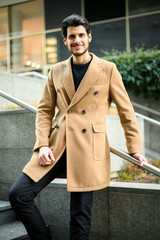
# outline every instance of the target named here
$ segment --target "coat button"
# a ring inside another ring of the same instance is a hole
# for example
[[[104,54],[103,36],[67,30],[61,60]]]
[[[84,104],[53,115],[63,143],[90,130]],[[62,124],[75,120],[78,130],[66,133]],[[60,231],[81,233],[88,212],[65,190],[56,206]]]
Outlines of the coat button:
[[[59,129],[59,125],[57,123],[55,127],[55,128]]]
[[[94,95],[96,95],[100,92],[96,91],[95,90]]]
[[[60,92],[60,89],[58,87],[57,92]]]
[[[68,109],[67,114],[69,114],[73,111],[69,110]]]
[[[85,115],[83,114],[86,114],[86,110],[82,110],[81,113],[81,114]]]
[[[82,133],[85,134],[87,130],[86,129],[82,129]]]

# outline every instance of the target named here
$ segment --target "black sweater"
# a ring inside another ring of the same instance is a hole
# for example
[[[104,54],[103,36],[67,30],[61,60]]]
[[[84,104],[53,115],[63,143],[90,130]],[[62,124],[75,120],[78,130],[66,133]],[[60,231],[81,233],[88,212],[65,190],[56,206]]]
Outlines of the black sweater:
[[[87,63],[85,64],[74,64],[73,61],[71,61],[72,71],[75,88],[75,92],[76,91],[85,74],[90,64],[92,59]]]

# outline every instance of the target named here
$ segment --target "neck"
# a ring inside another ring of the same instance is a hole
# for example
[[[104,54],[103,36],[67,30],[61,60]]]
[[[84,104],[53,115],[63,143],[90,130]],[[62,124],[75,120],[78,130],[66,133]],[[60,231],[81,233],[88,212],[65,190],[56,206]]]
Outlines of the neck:
[[[91,59],[91,57],[89,53],[87,51],[86,53],[78,56],[79,55],[73,55],[73,63],[76,64],[84,64],[88,63]]]

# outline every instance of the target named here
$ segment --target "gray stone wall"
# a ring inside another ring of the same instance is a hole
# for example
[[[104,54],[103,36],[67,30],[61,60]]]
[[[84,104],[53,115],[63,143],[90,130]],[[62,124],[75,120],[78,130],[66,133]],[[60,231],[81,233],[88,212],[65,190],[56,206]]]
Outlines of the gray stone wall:
[[[124,183],[112,183],[111,181],[110,187],[94,192],[94,198],[92,212],[92,223],[90,236],[90,240],[137,240],[141,239],[146,240],[159,240],[160,232],[160,186],[157,184],[146,184]],[[66,187],[66,180],[58,180],[56,179],[43,190],[38,197],[38,205],[43,216],[47,224],[49,225],[53,240],[69,240],[69,224],[70,218],[69,214],[70,208],[70,193],[67,192]]]
[[[26,110],[14,110],[10,111],[0,112],[0,167],[0,196],[1,200],[7,199],[8,190],[18,176],[20,175],[21,171],[30,158],[32,154],[32,149],[34,144],[35,138],[35,114],[31,113]]]

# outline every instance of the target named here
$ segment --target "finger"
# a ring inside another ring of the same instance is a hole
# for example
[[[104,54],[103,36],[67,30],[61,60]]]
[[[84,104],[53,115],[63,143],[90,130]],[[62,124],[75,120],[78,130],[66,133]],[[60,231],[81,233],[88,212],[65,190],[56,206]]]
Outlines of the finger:
[[[141,170],[143,169],[139,166],[135,164],[132,164],[132,166],[138,169],[142,169]]]
[[[47,155],[44,160],[44,165],[50,165],[51,164],[51,160]]]
[[[140,166],[143,166],[143,161],[142,157],[140,157],[139,162],[140,162]]]
[[[39,161],[40,165],[44,165],[44,162],[42,158],[39,158]]]
[[[132,164],[133,167],[137,167],[137,165],[136,164]]]
[[[138,154],[133,157],[137,158],[139,161],[139,165],[142,166],[143,166],[143,160],[142,155]]]
[[[51,161],[55,161],[55,159],[52,151],[49,152],[49,156],[51,160]]]
[[[45,160],[42,156],[39,160],[39,161],[41,165],[45,165]]]
[[[142,165],[142,167],[145,162],[147,163],[147,159],[146,158],[142,156],[141,159]]]
[[[146,158],[144,156],[143,160],[144,162],[148,162]]]
[[[51,160],[46,156],[44,155],[40,157],[40,164],[43,165],[47,165],[51,164]]]

